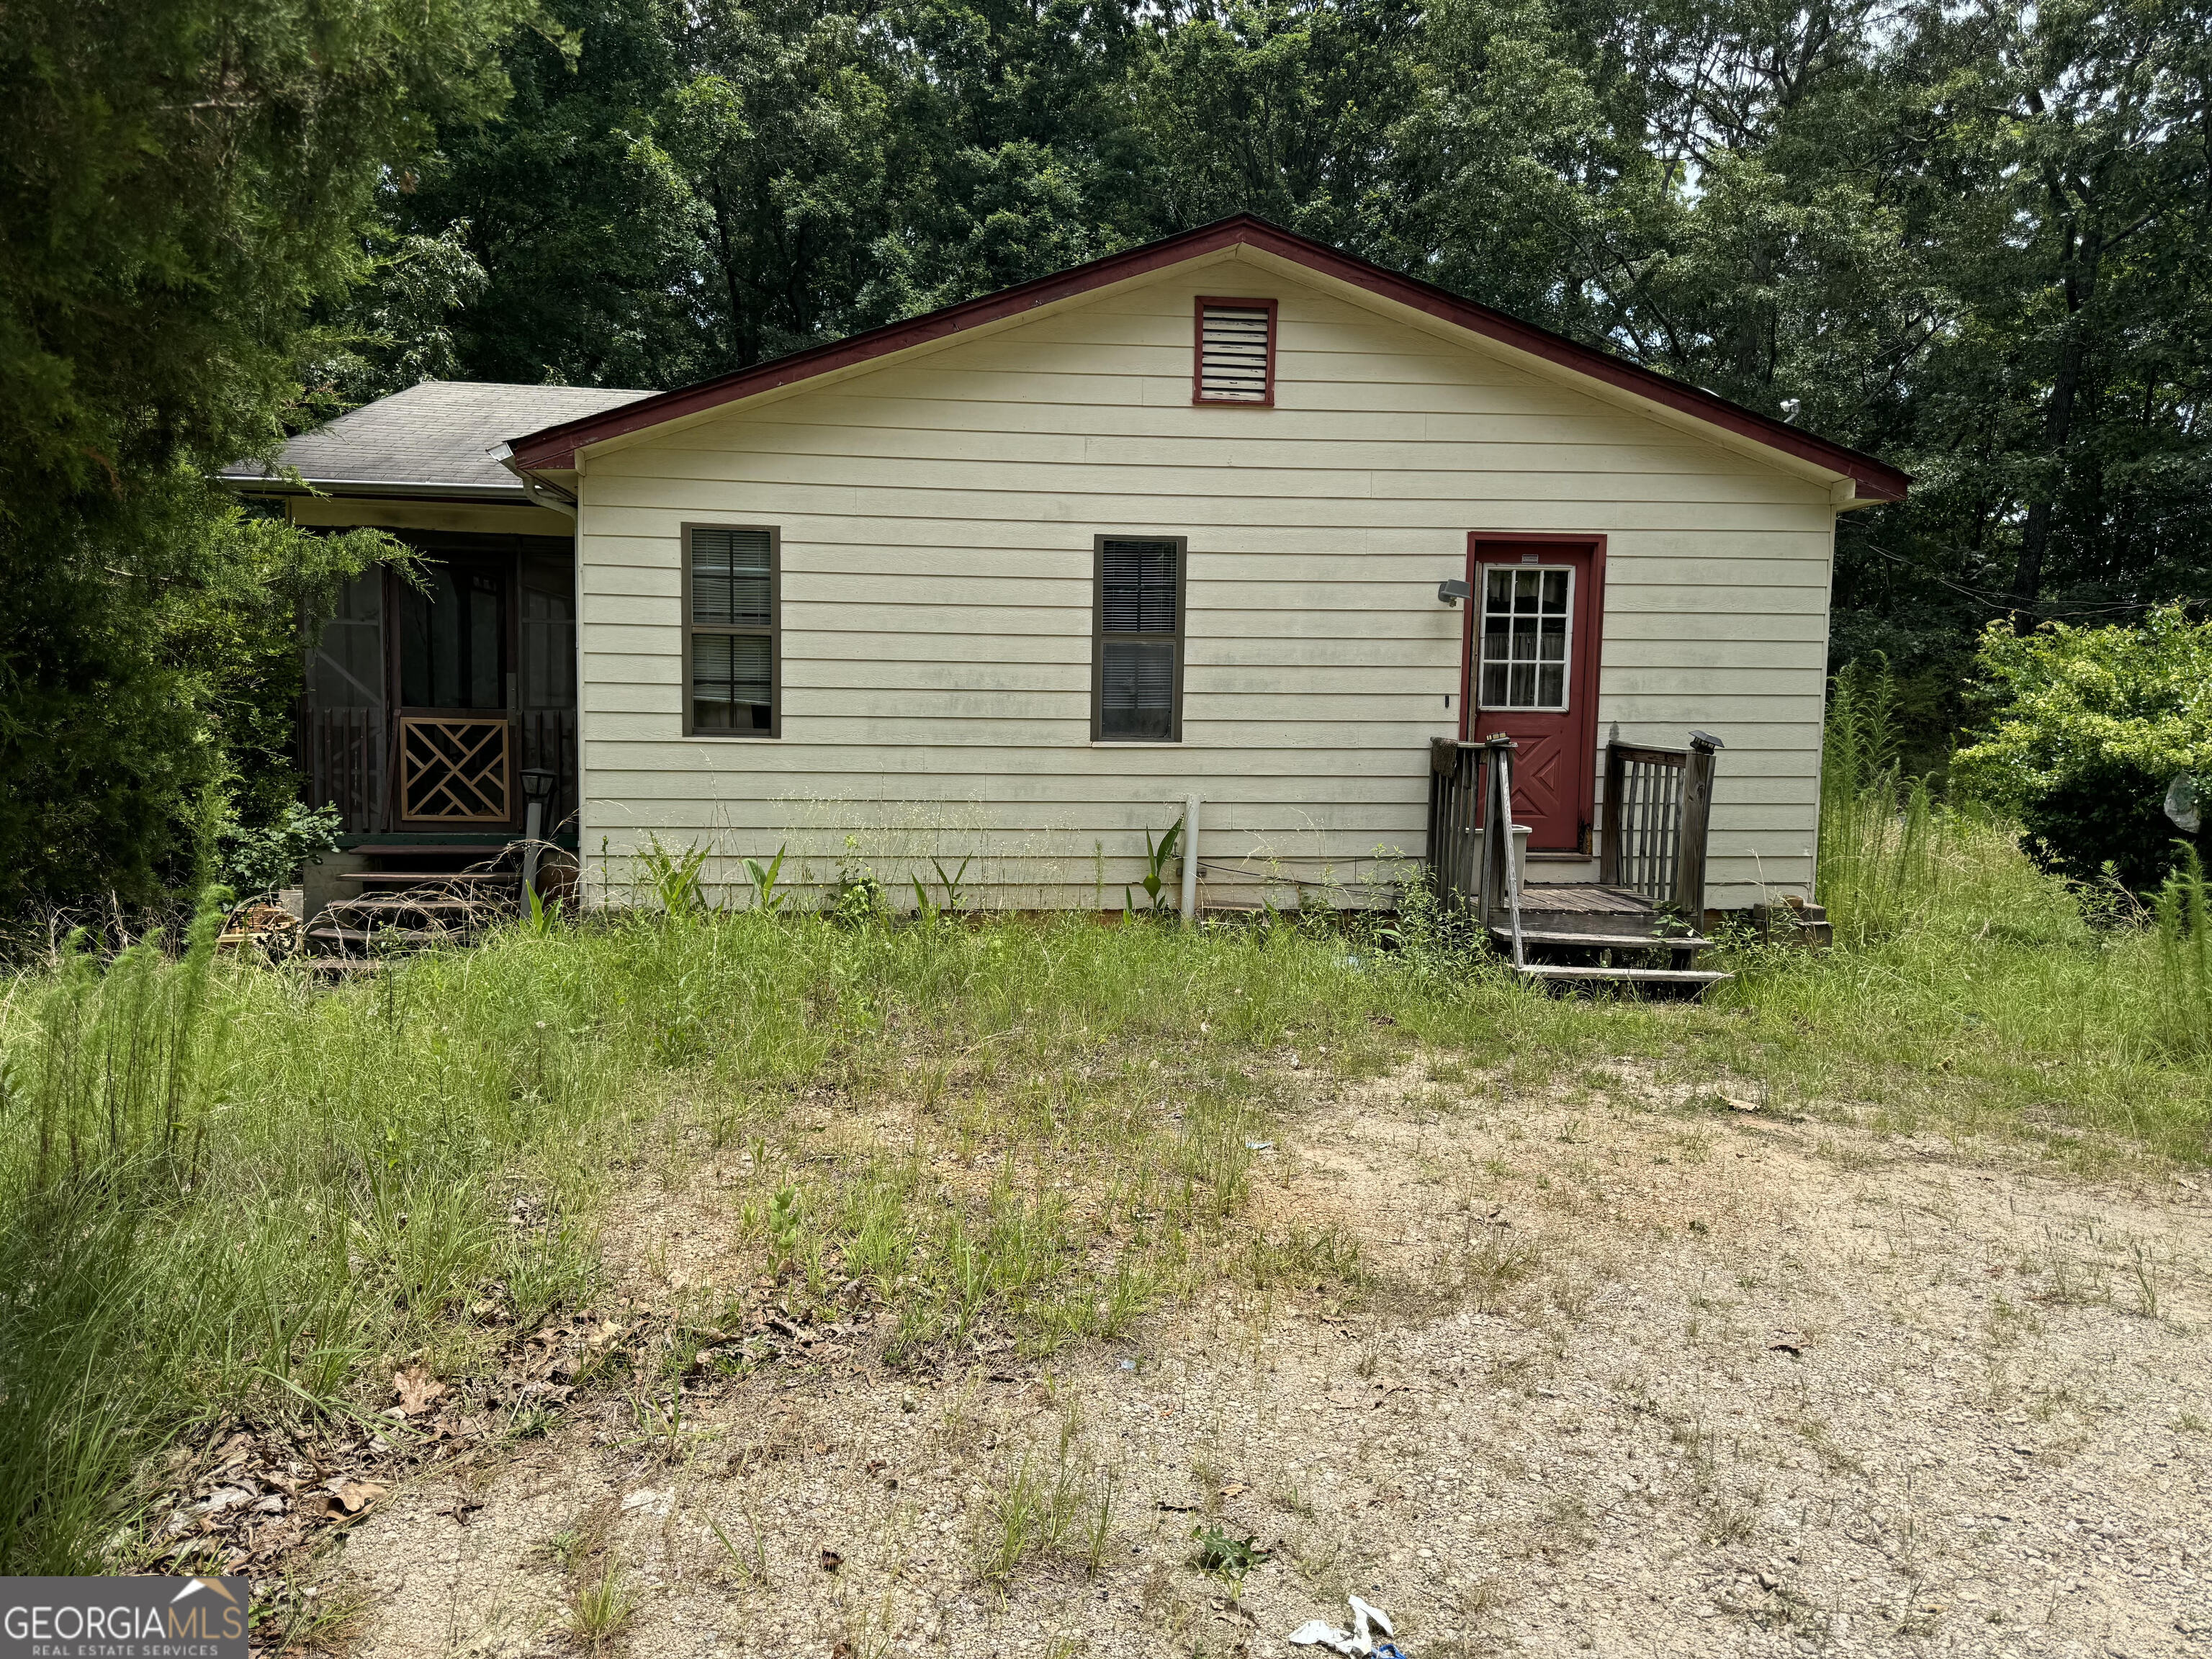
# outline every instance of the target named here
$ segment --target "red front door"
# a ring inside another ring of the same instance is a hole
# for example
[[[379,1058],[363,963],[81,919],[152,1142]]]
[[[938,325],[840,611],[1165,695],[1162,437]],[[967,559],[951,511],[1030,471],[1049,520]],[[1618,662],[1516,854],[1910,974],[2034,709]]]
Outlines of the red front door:
[[[1530,825],[1530,851],[1588,852],[1595,795],[1596,667],[1602,572],[1601,544],[1591,541],[1480,536],[1470,537],[1470,585],[1464,665],[1465,737],[1478,741],[1502,732],[1517,743],[1513,762],[1516,821]]]

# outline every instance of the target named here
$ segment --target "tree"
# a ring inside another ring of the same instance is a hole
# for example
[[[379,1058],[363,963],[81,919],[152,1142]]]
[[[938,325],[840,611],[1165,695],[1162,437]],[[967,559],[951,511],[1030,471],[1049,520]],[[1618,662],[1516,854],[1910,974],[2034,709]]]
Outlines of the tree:
[[[174,629],[196,614],[185,597],[222,588],[239,546],[229,507],[205,482],[213,469],[247,454],[272,453],[300,406],[299,367],[319,349],[371,258],[364,240],[379,181],[406,172],[439,125],[490,113],[505,88],[494,48],[527,14],[527,0],[436,0],[391,7],[335,0],[33,0],[10,9],[0,50],[6,129],[0,151],[0,907],[67,901],[109,890],[147,899],[177,860],[187,801],[223,773],[225,748],[209,679]],[[271,532],[254,537],[259,552],[283,544],[295,561],[317,550]]]

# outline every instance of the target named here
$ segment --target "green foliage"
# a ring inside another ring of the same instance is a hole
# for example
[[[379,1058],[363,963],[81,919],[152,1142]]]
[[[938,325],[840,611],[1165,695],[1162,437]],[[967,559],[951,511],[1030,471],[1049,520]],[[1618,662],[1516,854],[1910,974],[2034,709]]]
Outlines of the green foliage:
[[[1175,857],[1184,821],[1178,817],[1156,842],[1150,830],[1145,830],[1146,872],[1139,884],[1148,897],[1145,914],[1156,915],[1161,911],[1167,884],[1166,870]],[[1133,896],[1125,884],[1125,914],[1134,913]]]
[[[1197,1545],[1189,1564],[1220,1581],[1233,1599],[1240,1596],[1244,1579],[1254,1568],[1269,1558],[1272,1550],[1259,1544],[1255,1534],[1238,1538],[1217,1523],[1202,1522],[1193,1528],[1189,1535]]]
[[[764,866],[757,860],[745,859],[744,866],[754,893],[754,908],[763,913],[772,915],[781,913],[790,896],[777,890],[787,848],[781,845],[772,860]]]
[[[661,911],[671,918],[693,917],[708,909],[702,878],[708,851],[695,845],[678,851],[666,848],[654,834],[636,857],[646,875],[647,889]]]
[[[274,822],[261,827],[235,826],[224,839],[222,878],[238,892],[249,895],[266,893],[293,881],[306,864],[319,862],[324,855],[338,850],[339,817],[334,805],[311,809],[288,801]]]
[[[2209,882],[2203,860],[2194,847],[2181,845],[2179,863],[2155,896],[2154,915],[2161,962],[2159,986],[2164,1045],[2179,1058],[2212,1054],[2212,882]]]
[[[495,44],[529,12],[528,0],[437,0],[421,7],[365,6],[330,0],[150,0],[120,7],[33,0],[10,8],[0,47],[0,93],[11,118],[0,158],[0,909],[73,902],[111,891],[133,902],[155,899],[185,877],[190,805],[211,781],[234,775],[246,821],[269,822],[290,788],[278,731],[297,672],[296,601],[335,567],[362,568],[383,538],[316,538],[240,515],[207,480],[216,468],[274,448],[300,416],[303,365],[337,347],[354,288],[373,272],[376,194],[419,158],[440,125],[477,118],[495,108],[504,87]]]
[[[2108,864],[2131,890],[2148,891],[2173,864],[2173,830],[2162,808],[2171,781],[2178,775],[2212,775],[2212,621],[2192,623],[2179,606],[2152,611],[2140,628],[2051,626],[2023,636],[1994,623],[1984,634],[1976,659],[1983,727],[1954,760],[1957,786],[2018,816],[2040,859],[2077,880],[2093,880]]]

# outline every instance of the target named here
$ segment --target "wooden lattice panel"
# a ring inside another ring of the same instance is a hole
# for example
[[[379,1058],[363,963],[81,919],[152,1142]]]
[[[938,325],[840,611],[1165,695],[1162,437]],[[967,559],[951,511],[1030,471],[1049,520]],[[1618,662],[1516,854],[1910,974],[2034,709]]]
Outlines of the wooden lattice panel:
[[[508,721],[504,718],[478,720],[402,715],[400,727],[401,817],[407,821],[448,823],[507,823],[512,818]]]

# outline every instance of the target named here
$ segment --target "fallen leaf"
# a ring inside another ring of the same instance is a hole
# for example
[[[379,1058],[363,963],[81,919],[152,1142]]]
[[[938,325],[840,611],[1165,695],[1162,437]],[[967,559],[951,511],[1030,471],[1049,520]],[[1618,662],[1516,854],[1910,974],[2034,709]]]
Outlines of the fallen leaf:
[[[1233,1483],[1220,1488],[1219,1496],[1224,1499],[1233,1498],[1243,1493],[1247,1489],[1243,1483]]]
[[[1794,1357],[1801,1356],[1802,1351],[1797,1345],[1785,1341],[1778,1341],[1769,1345],[1769,1351],[1784,1353]]]
[[[428,1409],[432,1403],[447,1392],[447,1385],[429,1376],[425,1369],[418,1365],[394,1375],[393,1384],[399,1410],[407,1417],[417,1415]]]
[[[820,1552],[821,1565],[825,1571],[836,1572],[842,1564],[843,1557],[835,1550],[825,1548]]]
[[[349,1514],[358,1514],[385,1493],[386,1487],[380,1483],[348,1480],[340,1486],[335,1494],[339,1503]]]
[[[295,1512],[299,1518],[310,1522],[321,1521],[327,1516],[333,1499],[331,1494],[326,1492],[313,1492],[304,1495],[298,1499]]]

